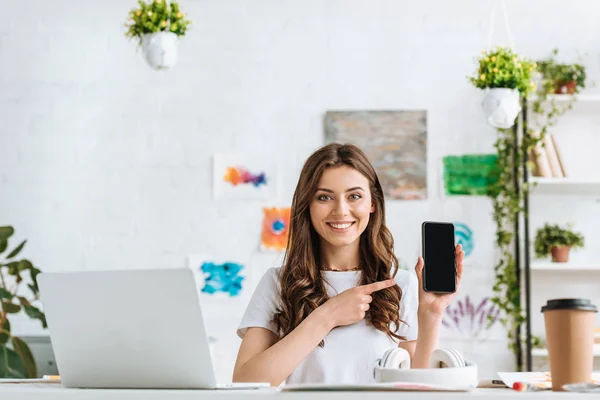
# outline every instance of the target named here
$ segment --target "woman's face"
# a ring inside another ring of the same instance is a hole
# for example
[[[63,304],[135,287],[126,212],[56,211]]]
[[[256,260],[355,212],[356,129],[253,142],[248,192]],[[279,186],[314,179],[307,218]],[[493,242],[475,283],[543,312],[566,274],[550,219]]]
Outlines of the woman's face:
[[[356,170],[346,165],[326,168],[319,182],[317,188],[310,205],[310,213],[312,225],[321,237],[332,246],[347,246],[359,240],[360,236],[367,226],[370,218],[370,213],[374,212],[375,208],[371,198],[369,183],[366,177]]]

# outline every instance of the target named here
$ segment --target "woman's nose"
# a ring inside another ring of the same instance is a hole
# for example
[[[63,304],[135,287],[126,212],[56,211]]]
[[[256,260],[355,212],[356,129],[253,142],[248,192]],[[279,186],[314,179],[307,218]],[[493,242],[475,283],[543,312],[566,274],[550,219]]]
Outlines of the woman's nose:
[[[348,212],[348,204],[343,200],[339,200],[335,203],[334,214],[335,215],[345,216]]]

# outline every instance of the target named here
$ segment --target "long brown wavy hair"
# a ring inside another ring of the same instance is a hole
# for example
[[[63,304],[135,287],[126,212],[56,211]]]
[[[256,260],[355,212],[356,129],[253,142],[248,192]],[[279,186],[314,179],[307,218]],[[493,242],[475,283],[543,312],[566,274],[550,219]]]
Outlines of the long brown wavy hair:
[[[393,236],[385,224],[385,212],[383,191],[376,172],[361,149],[351,144],[331,143],[315,151],[305,162],[292,200],[288,243],[279,278],[280,287],[279,291],[280,303],[273,320],[280,337],[284,337],[297,327],[309,314],[328,300],[325,283],[320,271],[321,259],[319,235],[312,226],[310,214],[310,206],[318,187],[318,183],[325,169],[338,166],[347,165],[361,173],[368,179],[372,199],[375,209],[371,215],[367,226],[360,238],[360,264],[362,268],[361,285],[389,279],[397,274],[398,260],[393,251]],[[395,285],[389,288],[372,293],[372,301],[367,316],[374,327],[392,338],[406,340],[396,333],[401,323],[399,310],[402,294],[399,286]],[[391,329],[390,323],[394,323],[394,330]]]

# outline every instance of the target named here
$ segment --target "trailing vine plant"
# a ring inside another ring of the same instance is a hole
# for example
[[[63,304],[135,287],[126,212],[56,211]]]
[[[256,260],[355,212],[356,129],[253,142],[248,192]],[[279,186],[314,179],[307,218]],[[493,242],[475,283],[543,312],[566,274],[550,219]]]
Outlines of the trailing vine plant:
[[[497,129],[498,136],[494,146],[498,155],[494,183],[487,194],[493,201],[493,219],[496,225],[496,244],[500,254],[494,269],[494,280],[492,302],[497,305],[500,311],[500,321],[507,330],[510,345],[515,353],[518,354],[516,329],[524,320],[521,306],[520,289],[515,271],[515,259],[512,246],[514,242],[514,224],[522,210],[523,191],[515,183],[515,177],[518,183],[522,176],[523,148],[516,141],[512,128],[507,129]],[[478,70],[474,77],[468,78],[477,87],[505,87],[519,90],[520,97],[525,98],[537,88],[533,81],[536,64],[505,47],[499,47],[484,53],[478,60]],[[482,81],[500,83],[493,86],[489,84],[482,85]]]
[[[493,201],[493,217],[496,227],[496,244],[499,250],[499,257],[494,269],[495,276],[493,288],[494,296],[490,299],[501,311],[500,321],[507,330],[509,345],[516,357],[520,353],[519,342],[516,333],[517,329],[525,320],[521,304],[521,290],[516,272],[516,264],[513,250],[515,221],[524,213],[523,202],[529,191],[529,186],[520,184],[523,178],[523,162],[526,156],[529,161],[526,167],[530,172],[534,164],[528,159],[536,145],[543,140],[549,128],[556,124],[557,118],[573,107],[575,96],[566,102],[557,103],[552,94],[575,94],[585,86],[585,69],[580,65],[559,64],[552,58],[534,63],[516,54],[509,49],[500,47],[494,50],[486,52],[479,58],[479,67],[474,77],[468,79],[478,88],[508,86],[519,90],[522,102],[529,102],[529,108],[536,118],[534,130],[533,124],[524,125],[521,137],[516,137],[512,129],[497,129],[498,136],[494,146],[498,156],[495,182],[490,189],[488,195]],[[532,347],[538,347],[542,344],[538,337],[532,337]],[[539,81],[537,86],[533,79],[537,68]],[[535,93],[535,97],[529,98],[531,93]],[[489,83],[503,83],[493,86]],[[552,54],[557,55],[557,49]]]

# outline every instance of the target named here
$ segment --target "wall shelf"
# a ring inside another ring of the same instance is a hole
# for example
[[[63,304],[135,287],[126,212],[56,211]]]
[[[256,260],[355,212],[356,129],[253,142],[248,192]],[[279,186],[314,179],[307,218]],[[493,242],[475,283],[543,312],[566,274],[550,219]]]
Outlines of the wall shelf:
[[[539,185],[557,185],[561,186],[578,185],[596,185],[600,186],[600,180],[596,179],[576,178],[564,178],[542,177],[530,177],[530,182],[533,182]]]
[[[560,263],[556,263],[539,261],[537,262],[532,262],[530,266],[531,270],[558,271],[591,271],[600,272],[600,263],[582,263],[574,262]]]
[[[563,178],[541,177],[530,177],[529,181],[531,192],[563,194],[600,194],[600,180],[588,178]]]
[[[576,95],[552,95],[548,97],[553,99],[557,102],[569,102],[575,97],[577,102],[600,102],[600,94],[580,94]],[[533,96],[527,99],[530,102],[537,100],[537,96]]]
[[[531,354],[533,355],[531,356],[542,357],[547,357],[548,353],[547,349],[543,348],[541,349],[532,349]],[[600,344],[594,344],[593,353],[594,357],[600,357]]]

